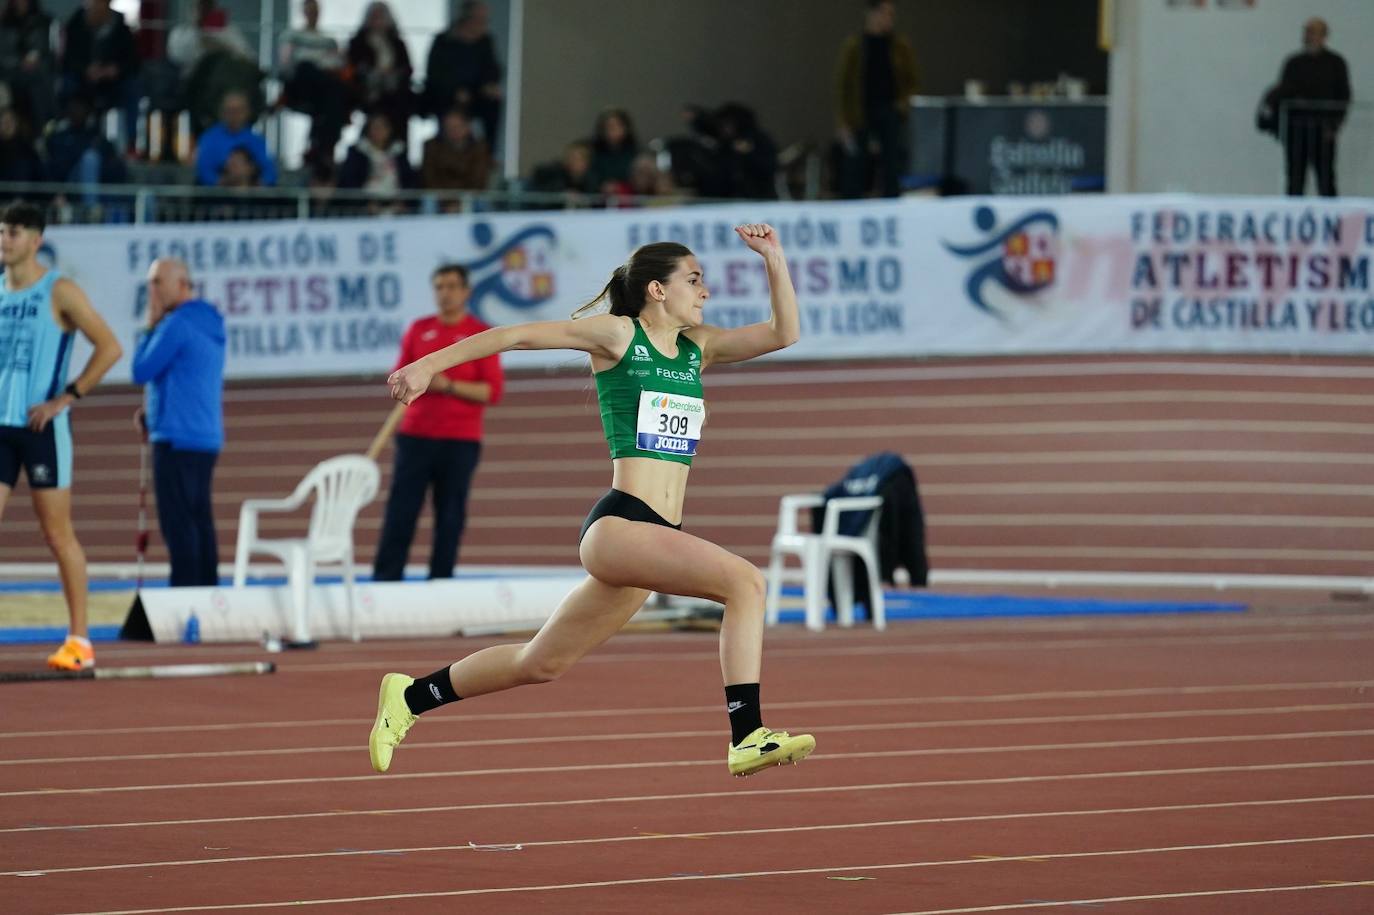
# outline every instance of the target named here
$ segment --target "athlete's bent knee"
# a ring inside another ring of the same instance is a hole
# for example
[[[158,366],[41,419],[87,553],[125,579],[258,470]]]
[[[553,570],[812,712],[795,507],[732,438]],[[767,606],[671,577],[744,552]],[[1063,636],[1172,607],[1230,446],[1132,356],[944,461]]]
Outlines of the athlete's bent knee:
[[[758,568],[747,562],[741,560],[738,569],[732,577],[730,599],[741,606],[762,608],[766,593],[766,578]]]
[[[555,658],[543,657],[531,654],[527,648],[521,652],[517,659],[516,671],[521,682],[528,685],[554,682],[572,665]]]

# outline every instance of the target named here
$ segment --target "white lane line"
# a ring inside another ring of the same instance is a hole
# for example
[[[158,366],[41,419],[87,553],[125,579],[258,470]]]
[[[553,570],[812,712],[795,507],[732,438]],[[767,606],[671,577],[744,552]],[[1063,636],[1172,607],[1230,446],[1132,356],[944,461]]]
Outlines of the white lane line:
[[[1322,797],[1109,808],[933,817],[729,830],[712,830],[683,833],[646,833],[557,840],[533,840],[521,839],[498,843],[482,843],[534,847],[581,846],[658,840],[727,837],[901,827],[906,826],[1119,815],[1337,803],[1374,799],[1374,794]],[[233,856],[64,867],[29,866],[17,871],[0,871],[0,877],[40,872],[45,875],[250,862],[351,857],[381,854],[401,854],[474,850],[473,842],[452,845],[356,849],[264,855]]]
[[[0,834],[80,830],[113,829],[291,820],[300,820],[458,812],[467,811],[575,807],[587,805],[655,803],[663,801],[687,802],[708,798],[750,796],[760,797],[882,791],[915,790],[926,788],[955,788],[1133,778],[1160,778],[1174,776],[1299,771],[1374,766],[1374,760],[1338,760],[1330,761],[1104,772],[1074,773],[968,779],[913,781],[795,788],[737,789],[726,791],[599,797],[536,801],[517,801],[414,807],[318,811],[295,813],[37,826],[25,826],[0,829]]]
[[[461,890],[218,905],[191,906],[84,913],[78,915],[151,915],[164,912],[207,911],[310,905],[339,905],[349,903],[531,892],[543,892],[720,879],[802,875],[822,873],[844,873],[860,871],[882,871],[967,865],[993,865],[1008,862],[1104,858],[1154,854],[1358,841],[1374,839],[1372,834],[1360,834],[1294,837],[1277,839],[1077,852],[1014,855],[992,858],[967,858],[868,865],[750,871],[694,875],[681,875],[572,883],[465,889]]]
[[[1337,680],[1183,686],[1143,687],[1101,690],[1068,690],[976,695],[948,695],[769,702],[769,709],[807,709],[917,705],[990,704],[1176,696],[1230,695],[1251,693],[1356,690],[1361,694],[1374,685],[1374,680]],[[342,719],[322,719],[103,728],[0,732],[0,740],[51,737],[256,730],[265,728],[350,727],[371,723],[372,717]],[[468,714],[427,719],[427,724],[465,726],[474,721],[514,721],[556,719],[719,713],[719,705],[703,706],[631,707],[600,709],[574,709],[557,711]]]
[[[810,729],[823,734],[901,730],[939,730],[947,728],[1012,727],[1079,723],[1229,717],[1271,716],[1349,711],[1374,709],[1374,703],[1342,703],[1336,704],[1246,708],[1196,709],[1074,715],[907,721],[857,724],[811,725]],[[54,766],[72,764],[334,753],[357,753],[358,745],[280,747],[254,749],[106,755],[88,755],[0,760],[0,767],[32,765]],[[529,735],[521,737],[407,743],[408,749],[444,749],[495,746],[524,746],[530,743]],[[539,736],[539,743],[589,743],[631,741],[642,738],[644,732]],[[716,728],[708,730],[673,730],[676,738],[716,738],[722,733]]]
[[[1257,887],[1216,890],[1204,890],[1169,893],[1090,898],[1071,900],[1040,901],[1020,903],[907,912],[898,915],[964,915],[968,913],[978,913],[1075,906],[1085,906],[1132,901],[1143,901],[1303,891],[1374,886],[1374,880],[1358,881],[1334,881],[1312,884]]]
[[[808,759],[822,761],[924,757],[932,756],[1074,751],[1173,746],[1300,741],[1374,736],[1374,729],[1347,730],[1239,735],[1213,735],[1193,737],[1138,740],[1050,743],[986,747],[982,746],[933,748],[817,754]],[[472,777],[490,775],[543,774],[610,770],[605,763],[538,767],[510,767],[453,771],[221,781],[186,783],[31,789],[0,792],[0,797],[83,795],[241,787],[258,787],[299,784],[347,783],[363,781]],[[620,768],[678,768],[722,765],[721,759],[651,761],[622,764]]]

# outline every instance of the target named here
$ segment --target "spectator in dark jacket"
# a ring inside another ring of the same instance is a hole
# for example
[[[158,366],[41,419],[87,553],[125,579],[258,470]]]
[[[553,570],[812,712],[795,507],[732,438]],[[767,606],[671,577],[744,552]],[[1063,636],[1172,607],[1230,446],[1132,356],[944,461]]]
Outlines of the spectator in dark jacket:
[[[425,101],[428,112],[440,115],[454,107],[460,107],[481,125],[482,135],[490,148],[495,148],[502,101],[501,70],[492,38],[488,30],[489,11],[486,3],[479,0],[464,0],[459,16],[447,30],[435,36],[428,55],[425,82]]]
[[[585,141],[576,141],[566,146],[561,161],[547,163],[536,168],[531,178],[530,190],[548,193],[560,192],[574,195],[592,193],[596,190],[592,183],[591,167],[592,157],[592,146]]]
[[[360,107],[368,111],[385,111],[392,122],[394,136],[406,143],[409,120],[414,111],[414,97],[411,86],[412,64],[388,4],[374,1],[367,7],[362,25],[350,40],[346,56],[353,73],[355,97]]]
[[[428,189],[482,190],[488,186],[492,162],[487,144],[473,135],[468,117],[461,109],[453,108],[442,117],[440,134],[425,142],[421,170],[423,186]]]
[[[864,31],[848,38],[841,47],[836,76],[838,130],[841,147],[845,153],[841,179],[841,196],[849,197],[866,196],[876,172],[878,191],[882,196],[898,196],[903,162],[904,125],[908,100],[917,87],[917,68],[911,43],[895,30],[896,10],[895,0],[867,0]]]
[[[419,184],[407,158],[403,144],[394,136],[391,120],[384,111],[369,113],[363,135],[355,145],[351,147],[338,173],[339,188],[362,189],[383,198],[400,190],[416,188]]]
[[[10,108],[0,109],[0,182],[41,182],[46,180],[46,168],[33,143],[28,137],[16,112]]]
[[[134,383],[147,385],[147,411],[137,415],[153,445],[153,469],[160,526],[171,562],[170,586],[215,586],[218,582],[218,555],[211,490],[214,467],[224,442],[222,395],[226,337],[223,318],[211,303],[195,297],[186,264],[178,259],[155,260],[149,271],[147,328],[135,347],[132,369]]]
[[[1283,66],[1281,78],[1274,100],[1279,107],[1280,140],[1285,144],[1288,195],[1295,196],[1303,195],[1308,167],[1315,169],[1318,192],[1323,196],[1336,196],[1335,157],[1338,132],[1344,121],[1351,93],[1348,69],[1344,58],[1326,47],[1329,30],[1325,20],[1314,18],[1305,23],[1303,31],[1303,51],[1289,57]]]
[[[62,88],[64,97],[79,92],[90,97],[99,113],[119,106],[123,111],[122,125],[126,147],[134,141],[137,110],[136,74],[138,69],[138,59],[133,35],[121,14],[112,10],[109,0],[85,0],[83,7],[72,14],[66,24],[62,66]]]
[[[757,200],[775,198],[774,179],[777,167],[776,143],[758,126],[754,112],[743,104],[731,103],[721,107],[715,116],[725,196]]]
[[[79,183],[87,186],[123,183],[127,178],[127,169],[122,157],[99,129],[93,117],[92,107],[88,99],[78,93],[67,98],[64,104],[65,117],[56,123],[45,141],[48,179],[56,182]]]
[[[592,146],[591,180],[594,188],[607,194],[623,194],[628,192],[631,167],[638,150],[632,122],[627,112],[621,109],[608,109],[598,116]]]
[[[52,19],[42,9],[39,0],[5,0],[0,17],[0,81],[8,84],[14,97],[12,103],[20,117],[39,131],[56,115],[54,94],[55,62],[50,40]]]

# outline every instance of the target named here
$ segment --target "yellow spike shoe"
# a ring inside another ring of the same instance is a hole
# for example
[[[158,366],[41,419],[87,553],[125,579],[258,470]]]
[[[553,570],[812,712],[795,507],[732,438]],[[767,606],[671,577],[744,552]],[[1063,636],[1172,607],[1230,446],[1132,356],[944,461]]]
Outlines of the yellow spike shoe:
[[[372,767],[379,773],[385,773],[389,768],[394,750],[398,747],[411,727],[419,718],[409,710],[403,692],[415,681],[412,677],[399,673],[388,673],[382,679],[379,692],[377,716],[369,738],[369,750]]]
[[[794,764],[812,753],[816,744],[814,737],[808,734],[793,736],[783,731],[774,731],[761,726],[736,745],[730,745],[728,752],[728,767],[731,774],[737,776],[747,776],[766,768],[787,763]]]

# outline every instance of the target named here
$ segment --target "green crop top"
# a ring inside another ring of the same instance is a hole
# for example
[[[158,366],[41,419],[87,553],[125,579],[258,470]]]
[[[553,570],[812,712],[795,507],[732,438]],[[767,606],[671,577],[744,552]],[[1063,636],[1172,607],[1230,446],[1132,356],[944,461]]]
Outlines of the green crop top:
[[[705,416],[705,408],[700,378],[701,349],[683,334],[678,336],[678,357],[670,358],[656,351],[637,319],[633,319],[634,337],[619,362],[613,367],[596,373],[595,377],[604,433],[612,458],[635,457],[666,460],[690,465],[695,454]]]

